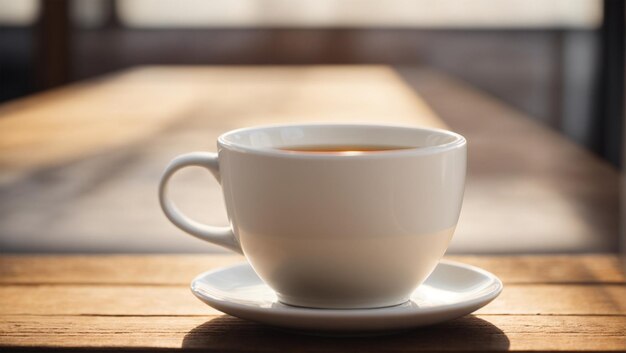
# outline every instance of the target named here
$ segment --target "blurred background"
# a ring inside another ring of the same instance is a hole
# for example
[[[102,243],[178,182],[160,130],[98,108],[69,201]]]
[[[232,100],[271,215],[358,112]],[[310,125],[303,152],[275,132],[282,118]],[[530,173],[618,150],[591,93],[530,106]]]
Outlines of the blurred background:
[[[68,143],[67,135],[53,135],[54,128],[66,132],[106,121],[116,134],[135,123],[121,118],[141,108],[113,92],[91,105],[87,90],[115,79],[132,86],[137,72],[150,82],[136,89],[150,90],[169,81],[179,85],[178,93],[194,87],[184,84],[198,79],[193,74],[179,82],[157,69],[163,65],[174,67],[228,66],[244,87],[248,78],[235,74],[252,66],[302,68],[312,65],[382,65],[393,70],[396,79],[421,98],[448,127],[465,135],[470,143],[470,165],[465,205],[451,251],[461,253],[616,252],[625,247],[619,189],[624,135],[624,2],[608,0],[467,0],[461,1],[443,0],[181,0],[0,0],[0,102],[0,228],[0,252],[202,252],[219,250],[182,234],[159,213],[155,190],[162,167],[176,154],[196,149],[215,150],[215,136],[239,125],[235,110],[220,111],[221,125],[212,125],[201,116],[215,113],[205,100],[195,100],[186,124],[142,122],[137,137],[120,144],[107,144],[50,164],[42,155],[56,149],[58,141],[47,136],[51,134]],[[181,172],[175,194],[182,208],[199,220],[227,224],[218,187],[202,170]],[[165,91],[163,100],[137,101],[154,107],[145,114],[169,114],[171,94]],[[266,122],[248,118],[246,125]]]

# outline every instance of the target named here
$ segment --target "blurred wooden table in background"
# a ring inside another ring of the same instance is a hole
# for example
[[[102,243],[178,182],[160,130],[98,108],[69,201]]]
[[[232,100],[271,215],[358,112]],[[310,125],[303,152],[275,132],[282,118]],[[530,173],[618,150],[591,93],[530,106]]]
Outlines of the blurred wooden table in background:
[[[0,256],[0,351],[52,348],[62,351],[114,350],[135,352],[162,349],[216,352],[378,352],[383,351],[406,352],[431,351],[626,351],[626,281],[623,262],[610,255],[549,256],[458,256],[451,259],[479,266],[496,274],[503,280],[505,287],[500,297],[474,314],[442,324],[388,336],[348,338],[317,337],[284,332],[222,314],[199,301],[190,293],[189,284],[194,276],[206,270],[242,261],[241,256],[213,254],[209,255],[124,256],[120,255],[66,256]]]
[[[79,83],[0,106],[0,252],[207,252],[216,248],[184,235],[168,222],[160,211],[156,197],[157,180],[168,161],[178,154],[195,150],[216,150],[216,136],[231,129],[258,124],[313,122],[362,122],[447,127],[467,136],[469,144],[469,169],[464,208],[450,251],[480,253],[587,251],[615,251],[618,231],[618,174],[611,166],[575,144],[492,97],[446,75],[425,69],[404,69],[399,72],[384,66],[224,67],[141,67]],[[171,193],[186,213],[210,224],[228,224],[218,185],[202,170],[185,170],[175,178]]]

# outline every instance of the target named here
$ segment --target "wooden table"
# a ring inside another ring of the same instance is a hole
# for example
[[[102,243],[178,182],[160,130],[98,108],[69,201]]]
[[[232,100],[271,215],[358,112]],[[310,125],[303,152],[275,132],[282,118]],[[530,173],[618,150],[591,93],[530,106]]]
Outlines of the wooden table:
[[[147,351],[157,348],[227,352],[249,351],[268,352],[272,351],[347,352],[392,351],[397,352],[430,351],[626,351],[626,280],[623,262],[611,255],[547,256],[458,256],[449,258],[483,267],[499,276],[506,286],[500,297],[474,314],[436,326],[385,337],[341,338],[317,337],[287,333],[225,315],[203,304],[190,293],[189,283],[195,275],[205,270],[242,261],[238,255],[212,255],[156,256],[0,256],[0,351],[7,351],[11,348],[57,348],[63,350],[85,350],[99,348],[115,348],[120,350]]]
[[[229,129],[258,124],[314,121],[388,123],[418,126],[448,127],[467,136],[469,156],[468,175],[463,211],[450,251],[455,253],[584,252],[616,251],[618,230],[618,173],[608,163],[493,97],[447,75],[423,68],[396,70],[381,66],[225,67],[141,67],[90,80],[0,106],[0,252],[203,252],[220,250],[191,237],[185,236],[166,220],[158,206],[155,189],[165,164],[177,154],[197,150],[216,150],[215,137]],[[211,224],[228,224],[219,187],[203,170],[183,170],[173,181],[172,196],[187,214]]]
[[[183,234],[167,221],[157,206],[156,188],[162,168],[174,155],[194,150],[215,150],[215,137],[229,129],[258,124],[311,121],[389,123],[453,128],[466,136],[469,142],[469,171],[464,208],[451,252],[485,252],[604,251],[616,249],[618,222],[617,205],[618,173],[605,162],[501,102],[442,73],[421,69],[397,71],[384,66],[312,66],[308,67],[149,67],[137,68],[58,89],[0,106],[0,252],[211,252],[217,249]],[[151,351],[155,348],[218,351],[321,351],[606,350],[626,350],[626,284],[622,262],[612,255],[470,257],[451,257],[486,268],[501,277],[507,286],[499,299],[472,315],[441,325],[387,337],[341,339],[290,334],[220,314],[195,299],[187,288],[192,277],[203,271],[243,260],[235,255],[195,255],[0,256],[0,351],[48,348]],[[203,222],[227,223],[218,185],[202,170],[185,170],[174,180],[173,195],[183,210]]]

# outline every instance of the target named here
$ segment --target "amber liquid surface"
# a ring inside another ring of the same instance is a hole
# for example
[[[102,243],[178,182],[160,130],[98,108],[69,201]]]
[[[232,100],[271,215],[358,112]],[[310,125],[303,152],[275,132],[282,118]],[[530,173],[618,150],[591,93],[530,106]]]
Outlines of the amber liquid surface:
[[[372,153],[386,152],[393,151],[411,149],[416,147],[404,146],[378,145],[308,145],[304,146],[291,146],[281,147],[277,149],[284,151],[301,153],[322,154],[329,154],[350,155]]]

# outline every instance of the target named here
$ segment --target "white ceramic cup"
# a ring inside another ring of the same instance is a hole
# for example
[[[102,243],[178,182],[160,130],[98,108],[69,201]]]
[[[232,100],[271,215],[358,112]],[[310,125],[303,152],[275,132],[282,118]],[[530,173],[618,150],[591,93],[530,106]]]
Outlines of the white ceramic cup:
[[[403,303],[434,269],[446,250],[457,223],[462,203],[466,166],[466,141],[462,136],[449,131],[395,126],[326,124],[322,125],[290,125],[246,128],[225,133],[218,138],[218,153],[196,152],[176,157],[166,168],[159,189],[160,204],[167,217],[178,227],[196,237],[243,254],[257,273],[276,293],[280,302],[298,306],[321,308],[368,308],[390,306]],[[167,183],[175,172],[187,166],[205,166],[221,183],[231,227],[218,227],[201,224],[183,215],[167,197]],[[348,154],[321,154],[283,151],[279,147],[325,145],[405,146],[411,149]]]

